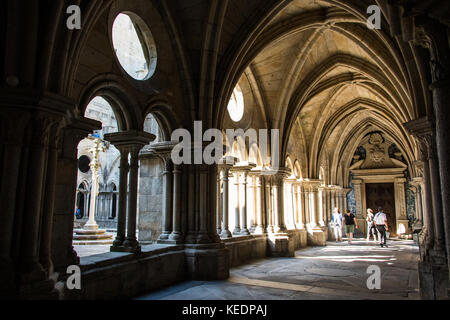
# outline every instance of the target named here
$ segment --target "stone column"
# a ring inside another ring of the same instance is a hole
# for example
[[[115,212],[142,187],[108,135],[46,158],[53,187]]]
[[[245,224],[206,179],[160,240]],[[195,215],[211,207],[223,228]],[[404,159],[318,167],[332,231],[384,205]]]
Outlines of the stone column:
[[[249,192],[248,193],[247,220],[249,227],[250,225],[250,230],[249,228],[250,233],[254,233],[257,224],[256,209],[256,192],[255,177],[254,175],[249,173],[249,174],[247,178],[248,183],[247,187]]]
[[[77,146],[82,139],[86,137],[95,130],[101,129],[101,123],[97,121],[81,117],[79,118],[71,118],[69,122],[62,132],[59,146],[59,155],[57,163],[56,183],[55,190],[54,209],[51,245],[53,268],[58,272],[66,272],[67,266],[71,265],[75,265],[79,263],[79,259],[72,245],[73,239],[74,215],[74,211],[76,199],[78,162],[77,155]],[[86,193],[84,193],[84,209],[86,213],[88,209],[87,202],[88,198]]]
[[[240,185],[242,189],[242,198],[240,204],[240,210],[241,226],[241,230],[240,234],[245,235],[249,235],[250,233],[247,227],[247,183],[248,171],[245,170],[241,172],[241,181]]]
[[[273,225],[274,227],[274,222],[273,216],[274,212],[273,205],[274,201],[273,196],[272,181],[272,177],[270,176],[266,176],[265,179],[265,187],[266,209],[266,219],[267,223],[266,232],[268,233],[272,233],[274,232]]]
[[[440,184],[439,173],[439,165],[437,161],[437,156],[435,146],[435,139],[432,135],[430,138],[431,140],[429,144],[429,161],[430,179],[432,192],[433,210],[434,231],[435,237],[434,250],[439,251],[444,250],[445,246],[444,242],[445,237],[444,230],[444,222],[442,212],[442,201]]]
[[[220,236],[223,238],[230,238],[233,236],[229,230],[229,178],[230,170],[236,162],[237,160],[236,158],[228,157],[221,160],[219,166],[220,172],[223,185],[222,204],[222,216],[223,214],[222,223],[222,228]]]
[[[302,199],[304,211],[305,224],[308,226],[310,225],[310,208],[309,189],[309,183],[305,181],[305,182],[302,183]]]
[[[320,180],[309,180],[308,183],[310,190],[309,196],[310,216],[310,221],[307,228],[308,234],[308,242],[312,245],[317,245],[322,246],[326,245],[326,237],[327,233],[323,229],[320,224],[320,208],[321,204],[319,201],[319,188],[321,183]]]
[[[294,184],[296,181],[295,177],[288,177],[290,178],[284,180],[284,199],[285,203],[284,207],[285,211],[285,222],[288,229],[295,229],[295,214],[294,209],[295,211],[294,199],[295,193],[293,192],[294,186]]]
[[[235,217],[234,222],[235,220],[235,226],[233,231],[233,235],[239,235],[241,231],[240,224],[240,178],[239,180],[240,173],[236,171],[233,171],[232,173],[234,181],[235,191],[234,203],[235,207]]]
[[[424,117],[404,124],[405,128],[416,138],[419,154],[419,158],[422,163],[421,167],[423,168],[424,200],[423,204],[424,222],[425,226],[421,233],[419,244],[422,246],[421,255],[421,259],[426,260],[429,253],[432,248],[435,241],[434,222],[433,211],[434,213],[434,206],[433,202],[431,181],[429,160],[429,156],[431,152],[431,139],[433,124],[431,118]]]
[[[128,212],[127,221],[127,234],[123,245],[127,250],[132,251],[140,251],[140,247],[137,240],[136,235],[137,211],[137,193],[138,181],[139,159],[139,152],[144,145],[135,144],[130,146],[130,162],[129,185]]]
[[[318,200],[319,208],[318,213],[319,215],[318,219],[318,223],[320,227],[324,227],[325,225],[325,219],[324,219],[326,207],[325,206],[325,189],[323,186],[319,186],[318,191]]]
[[[235,230],[232,234],[249,235],[250,233],[247,227],[247,180],[248,174],[256,165],[251,163],[245,162],[240,162],[239,164],[234,166],[233,171],[237,174],[235,175],[237,186],[237,199],[236,214],[237,224]],[[239,222],[239,212],[240,214],[240,225]]]
[[[332,204],[332,190],[329,185],[327,188],[327,199],[328,205],[327,218],[328,216],[327,221],[329,222],[331,221],[332,213],[334,209],[333,205]]]
[[[53,265],[51,257],[51,246],[53,223],[55,192],[57,165],[58,153],[57,144],[57,136],[50,137],[48,152],[46,173],[45,186],[45,196],[43,200],[43,215],[41,225],[40,261],[49,276],[53,274]],[[59,133],[56,124],[51,131],[55,131],[55,133],[59,135]]]
[[[39,239],[41,211],[45,172],[46,160],[46,149],[49,137],[49,130],[52,125],[49,115],[37,113],[30,128],[29,140],[24,143],[28,146],[28,164],[26,184],[26,191],[23,198],[24,206],[20,248],[18,260],[19,277],[18,277],[20,285],[36,282],[40,282],[46,280],[46,274],[42,266],[39,262]]]
[[[163,215],[162,220],[162,227],[163,229],[158,241],[163,240],[167,240],[172,232],[172,215],[173,183],[173,175],[172,171],[173,165],[169,155],[163,157],[164,164],[163,179],[163,192],[162,211]]]
[[[256,222],[256,226],[254,232],[256,234],[263,234],[264,232],[263,215],[263,204],[264,206],[263,197],[263,192],[262,179],[259,175],[255,175],[255,187],[256,191],[255,196],[255,204]]]
[[[17,192],[20,185],[20,162],[22,151],[22,142],[30,116],[17,112],[5,113],[0,107],[0,144],[3,152],[0,155],[1,170],[0,175],[1,176],[0,185],[0,215],[0,300],[4,297],[8,299],[12,298],[9,293],[14,289],[14,268],[12,256],[12,244],[14,237],[14,219],[17,219],[18,212],[16,208],[18,204],[16,198],[18,196]]]
[[[439,251],[441,246],[445,246],[447,261],[448,276],[450,282],[450,184],[450,143],[448,135],[448,128],[450,121],[450,114],[448,109],[450,98],[450,49],[448,41],[448,27],[447,33],[443,31],[443,25],[436,23],[434,24],[429,24],[424,28],[430,40],[428,48],[430,52],[431,61],[431,69],[432,83],[430,87],[433,97],[433,105],[435,120],[435,143],[436,151],[430,155],[430,164],[432,168],[431,176],[433,189],[433,202],[437,201],[438,197],[434,193],[438,191],[436,187],[438,178],[440,182],[440,204],[434,207],[434,212],[439,211],[435,215],[436,237],[435,241]]]
[[[169,239],[176,243],[182,243],[181,220],[181,166],[175,164],[173,174],[173,223],[172,232]]]
[[[120,162],[119,171],[120,169],[119,178],[119,193],[118,206],[117,229],[116,238],[113,243],[111,250],[112,252],[116,248],[122,246],[125,239],[126,215],[126,210],[128,187],[128,179],[129,165],[128,161],[129,151],[128,147],[122,146],[116,146],[120,152]]]
[[[297,186],[297,203],[296,205],[298,209],[297,219],[296,226],[297,229],[304,229],[304,206],[302,186],[301,183],[298,183]]]
[[[142,148],[147,145],[155,139],[155,135],[145,132],[140,132],[133,130],[128,131],[106,134],[103,139],[111,142],[121,153],[119,197],[119,207],[117,231],[117,236],[111,248],[111,251],[140,252],[140,247],[136,237],[138,176],[139,164],[139,153]],[[127,179],[127,170],[130,170],[129,179],[128,211],[126,211]],[[125,222],[127,222],[127,233],[124,238],[125,228]],[[130,163],[128,166],[128,153],[130,153]],[[128,217],[124,220],[127,213]]]
[[[181,181],[188,184],[181,190],[188,190],[190,196],[186,199],[188,208],[187,213],[188,229],[188,233],[184,242],[184,247],[187,277],[194,280],[221,280],[226,279],[229,275],[229,251],[220,239],[216,229],[216,202],[217,165],[208,165],[204,164],[192,165],[184,164],[186,172],[189,172],[190,178]],[[203,154],[203,146],[195,145],[191,150],[193,155],[198,155]]]
[[[331,186],[330,191],[331,210],[333,212],[335,208],[337,208],[338,207],[335,201],[335,193],[334,186]],[[340,207],[339,209],[341,209]]]
[[[221,235],[222,215],[222,208],[221,197],[222,199],[221,192],[221,186],[223,186],[223,177],[220,167],[217,175],[216,196],[216,226],[217,234]]]
[[[318,185],[314,183],[310,182],[309,184],[310,188],[309,193],[309,197],[310,217],[310,227],[313,228],[317,228],[318,226],[318,218],[319,214],[318,213],[319,209],[318,204]]]
[[[280,168],[276,174],[272,177],[274,184],[273,183],[274,196],[274,200],[275,207],[274,205],[275,213],[274,211],[275,220],[274,229],[274,233],[284,233],[287,231],[285,223],[284,208],[284,179],[290,174],[290,170],[286,168]]]

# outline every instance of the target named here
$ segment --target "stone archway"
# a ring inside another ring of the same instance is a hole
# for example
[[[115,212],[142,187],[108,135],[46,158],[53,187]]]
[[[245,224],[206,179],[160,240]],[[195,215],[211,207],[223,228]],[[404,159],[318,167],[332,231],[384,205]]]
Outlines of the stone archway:
[[[361,144],[366,152],[365,159],[357,161],[349,168],[352,175],[352,182],[355,194],[357,220],[359,225],[363,226],[362,231],[367,235],[367,227],[365,221],[369,207],[376,213],[379,207],[384,207],[387,216],[392,236],[403,236],[409,233],[409,221],[407,217],[405,185],[407,181],[406,177],[407,165],[400,161],[389,156],[389,149],[390,141],[384,138],[381,133],[375,132],[367,136]],[[389,190],[393,190],[392,200],[395,202],[390,204]]]

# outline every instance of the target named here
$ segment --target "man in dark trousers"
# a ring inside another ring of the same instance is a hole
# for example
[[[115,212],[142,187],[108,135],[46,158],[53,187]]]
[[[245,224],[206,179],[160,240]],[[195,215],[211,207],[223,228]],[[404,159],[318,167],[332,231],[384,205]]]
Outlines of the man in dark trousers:
[[[380,242],[380,246],[383,247],[387,247],[386,240],[386,231],[388,231],[388,224],[386,215],[383,210],[384,209],[380,207],[378,210],[377,214],[375,215],[374,219]]]

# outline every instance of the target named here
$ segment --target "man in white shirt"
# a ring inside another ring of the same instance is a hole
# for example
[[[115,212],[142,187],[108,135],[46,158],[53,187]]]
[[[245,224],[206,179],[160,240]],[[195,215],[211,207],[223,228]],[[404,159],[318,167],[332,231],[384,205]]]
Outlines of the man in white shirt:
[[[378,212],[375,216],[374,219],[380,242],[380,246],[383,247],[387,247],[386,240],[386,231],[388,231],[388,224],[386,215],[381,207],[379,209],[378,207]]]

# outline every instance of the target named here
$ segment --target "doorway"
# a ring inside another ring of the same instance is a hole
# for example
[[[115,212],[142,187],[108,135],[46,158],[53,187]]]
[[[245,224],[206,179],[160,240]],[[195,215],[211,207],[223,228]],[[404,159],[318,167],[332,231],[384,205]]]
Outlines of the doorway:
[[[390,236],[396,236],[396,219],[395,200],[394,183],[367,183],[366,186],[366,200],[367,208],[371,208],[375,215],[379,207],[382,207],[387,217]]]

